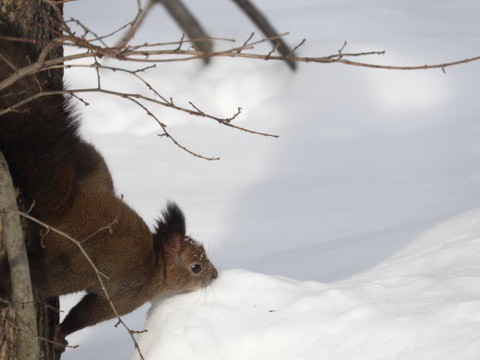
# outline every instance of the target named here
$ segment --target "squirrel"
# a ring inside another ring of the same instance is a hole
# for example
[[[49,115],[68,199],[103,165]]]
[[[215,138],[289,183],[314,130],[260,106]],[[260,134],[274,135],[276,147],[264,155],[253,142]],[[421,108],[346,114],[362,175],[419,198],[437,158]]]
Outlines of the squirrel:
[[[29,209],[32,216],[82,242],[82,246],[100,272],[107,277],[104,282],[110,301],[100,285],[94,269],[74,243],[53,231],[41,231],[38,225],[28,222],[26,231],[29,244],[27,248],[34,296],[37,301],[85,290],[86,294],[70,311],[61,324],[56,326],[53,340],[58,353],[63,352],[68,344],[65,337],[78,330],[115,317],[111,303],[120,315],[127,314],[159,294],[167,294],[193,291],[209,284],[219,275],[209,260],[202,245],[186,235],[185,215],[175,203],[169,202],[152,233],[139,215],[116,195],[111,175],[103,157],[93,146],[82,139],[78,132],[79,121],[72,106],[62,93],[54,95],[39,97],[0,116],[0,150],[7,160],[14,184],[19,192],[24,209]],[[20,41],[12,41],[11,36],[20,37],[13,28],[0,27],[0,83],[21,68],[35,62],[39,53],[32,44]],[[20,78],[7,88],[0,91],[0,112],[40,92],[54,89],[47,71]],[[7,294],[12,293],[7,264],[0,264],[0,293]]]

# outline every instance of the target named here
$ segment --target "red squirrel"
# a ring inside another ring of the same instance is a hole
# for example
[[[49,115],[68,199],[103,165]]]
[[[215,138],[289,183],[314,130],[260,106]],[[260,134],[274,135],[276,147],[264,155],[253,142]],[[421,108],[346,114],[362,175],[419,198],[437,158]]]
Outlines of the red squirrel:
[[[203,246],[187,236],[184,214],[176,204],[168,203],[152,234],[140,216],[116,195],[110,173],[102,156],[92,145],[85,142],[78,134],[78,120],[72,107],[63,94],[39,97],[39,98],[0,116],[0,150],[6,158],[15,185],[19,191],[25,209],[31,208],[31,215],[81,241],[83,247],[101,273],[108,277],[104,281],[108,294],[119,315],[129,313],[158,294],[193,291],[209,284],[218,276],[217,271],[207,257]],[[52,231],[43,231],[30,221],[27,227],[28,253],[34,296],[39,300],[84,290],[86,294],[55,329],[54,341],[59,352],[65,350],[66,336],[80,329],[114,317],[114,313],[92,267],[74,243]],[[12,29],[0,28],[0,51],[0,83],[18,69],[38,59],[38,51],[32,44],[11,41],[8,36],[17,35]],[[53,89],[48,71],[21,78],[0,93],[0,112],[35,94]],[[0,291],[8,294],[11,288],[7,264],[0,264]],[[107,230],[97,231],[111,224]]]

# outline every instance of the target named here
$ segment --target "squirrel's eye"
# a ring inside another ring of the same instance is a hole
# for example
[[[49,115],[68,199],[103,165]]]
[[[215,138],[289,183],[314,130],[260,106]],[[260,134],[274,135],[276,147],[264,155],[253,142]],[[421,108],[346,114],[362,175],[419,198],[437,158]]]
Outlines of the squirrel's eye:
[[[199,264],[195,264],[191,266],[191,269],[193,273],[197,274],[201,272],[202,270],[202,266]]]

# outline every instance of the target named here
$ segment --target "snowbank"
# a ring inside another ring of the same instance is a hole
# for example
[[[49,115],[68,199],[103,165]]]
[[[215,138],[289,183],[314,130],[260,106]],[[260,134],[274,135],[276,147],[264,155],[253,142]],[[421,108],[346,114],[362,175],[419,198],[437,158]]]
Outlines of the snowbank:
[[[480,344],[477,337],[480,332],[480,288],[478,284],[480,273],[480,210],[474,210],[447,221],[426,232],[400,253],[366,272],[343,281],[328,284],[311,281],[302,282],[282,277],[269,276],[238,269],[224,271],[218,281],[206,291],[155,300],[146,325],[147,332],[140,336],[139,344],[146,359],[198,359],[260,360],[267,359],[285,360],[300,359],[446,359],[480,359]]]

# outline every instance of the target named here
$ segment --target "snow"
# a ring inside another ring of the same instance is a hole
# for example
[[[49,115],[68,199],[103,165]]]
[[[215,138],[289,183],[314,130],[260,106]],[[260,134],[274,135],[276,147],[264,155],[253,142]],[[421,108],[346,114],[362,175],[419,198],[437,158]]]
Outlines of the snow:
[[[480,345],[476,339],[480,328],[480,289],[475,284],[480,274],[480,210],[472,210],[442,223],[418,236],[408,247],[369,270],[344,280],[327,283],[294,280],[283,277],[270,276],[241,269],[225,270],[213,287],[202,292],[155,300],[145,327],[150,330],[141,336],[140,345],[146,358],[193,359],[370,359],[477,359],[480,355]]]
[[[480,296],[477,284],[480,268],[480,166],[478,80],[480,73],[478,62],[437,71],[397,72],[355,68],[338,65],[302,64],[294,75],[281,63],[216,58],[208,68],[199,62],[164,64],[149,75],[164,96],[184,105],[191,101],[205,110],[221,116],[230,116],[241,106],[243,110],[239,125],[280,135],[279,139],[268,139],[225,128],[166,109],[155,109],[176,137],[195,151],[221,157],[217,162],[197,160],[156,135],[160,130],[142,111],[120,100],[96,95],[85,98],[92,106],[80,108],[84,119],[83,133],[101,149],[112,171],[118,191],[151,225],[168,198],[179,202],[187,215],[189,234],[206,245],[210,257],[222,274],[211,287],[194,293],[158,299],[123,318],[133,330],[149,329],[137,337],[145,359],[480,359],[479,330]],[[347,39],[347,51],[387,50],[385,56],[362,59],[378,63],[416,65],[473,57],[480,44],[477,1],[369,1],[256,0],[256,4],[266,12],[279,31],[289,31],[288,41],[294,45],[306,36],[307,40],[300,54],[316,56],[335,53]],[[81,347],[67,350],[64,359],[137,359],[129,334],[112,320],[69,336],[68,341]],[[186,1],[213,35],[244,41],[254,28],[231,2],[200,2]],[[83,19],[99,33],[107,33],[130,17],[136,3],[109,1],[93,12],[94,0],[66,4],[67,15]],[[160,34],[167,41],[181,37],[178,30],[159,7],[148,19],[139,37]],[[71,87],[95,83],[96,77],[74,70],[66,73]],[[118,74],[103,76],[114,89],[139,86]],[[78,299],[78,295],[62,298],[62,308],[67,311]]]

